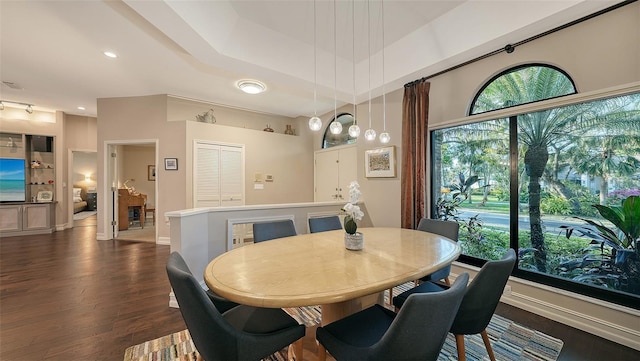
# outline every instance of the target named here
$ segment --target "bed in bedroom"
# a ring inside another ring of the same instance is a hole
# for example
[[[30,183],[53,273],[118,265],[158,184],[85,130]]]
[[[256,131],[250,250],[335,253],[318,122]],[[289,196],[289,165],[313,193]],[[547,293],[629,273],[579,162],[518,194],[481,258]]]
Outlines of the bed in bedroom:
[[[73,200],[74,214],[83,211],[87,208],[87,190],[85,186],[79,185],[73,185]]]

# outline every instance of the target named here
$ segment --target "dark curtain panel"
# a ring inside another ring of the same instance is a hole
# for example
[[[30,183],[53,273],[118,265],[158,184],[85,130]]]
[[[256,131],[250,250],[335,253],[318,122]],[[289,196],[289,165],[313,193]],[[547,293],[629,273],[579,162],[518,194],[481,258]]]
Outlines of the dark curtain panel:
[[[415,229],[420,219],[426,216],[425,202],[426,194],[426,159],[427,149],[429,98],[430,83],[423,80],[419,80],[405,85],[403,103],[402,155],[401,202],[401,227],[409,229]]]

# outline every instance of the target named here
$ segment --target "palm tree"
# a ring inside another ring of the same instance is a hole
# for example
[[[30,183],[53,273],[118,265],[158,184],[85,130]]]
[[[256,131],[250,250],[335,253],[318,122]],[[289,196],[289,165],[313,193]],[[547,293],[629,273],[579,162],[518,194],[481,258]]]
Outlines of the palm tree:
[[[560,152],[567,142],[605,124],[613,129],[623,129],[627,132],[631,129],[640,129],[640,108],[638,107],[640,95],[617,98],[612,104],[605,101],[579,104],[519,115],[517,120],[519,144],[525,147],[524,156],[525,171],[529,178],[528,186],[529,198],[529,216],[532,247],[536,250],[534,256],[536,269],[546,274],[546,250],[540,206],[541,186],[540,181],[544,174],[549,158],[549,149],[557,144],[563,144],[562,148],[557,146],[556,152]],[[547,99],[575,92],[574,86],[564,74],[552,68],[541,66],[539,67],[526,67],[504,74],[487,86],[474,105],[474,111],[489,110],[507,106],[528,103],[536,100]]]

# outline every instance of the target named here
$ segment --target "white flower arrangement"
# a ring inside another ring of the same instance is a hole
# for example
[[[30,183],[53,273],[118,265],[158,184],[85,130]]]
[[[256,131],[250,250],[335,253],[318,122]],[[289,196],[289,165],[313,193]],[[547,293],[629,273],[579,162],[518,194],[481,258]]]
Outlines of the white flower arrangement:
[[[358,181],[352,181],[349,186],[349,202],[343,206],[342,211],[346,213],[344,221],[344,228],[347,233],[351,234],[355,234],[357,230],[357,223],[355,222],[362,220],[364,214],[360,208],[357,204],[361,193],[359,187]]]

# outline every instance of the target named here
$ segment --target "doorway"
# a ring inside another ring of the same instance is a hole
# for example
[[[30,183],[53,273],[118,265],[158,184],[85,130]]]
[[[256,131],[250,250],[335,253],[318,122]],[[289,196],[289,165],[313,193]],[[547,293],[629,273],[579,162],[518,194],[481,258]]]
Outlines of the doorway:
[[[69,186],[65,195],[69,204],[67,216],[68,223],[68,227],[87,226],[96,225],[97,202],[97,152],[93,150],[69,149],[68,158],[68,174]]]
[[[110,206],[104,208],[108,222],[113,239],[126,240],[157,243],[157,224],[155,220],[155,211],[158,201],[155,169],[157,162],[157,140],[131,140],[127,142],[107,144],[107,173],[106,175],[109,193],[105,198]]]

